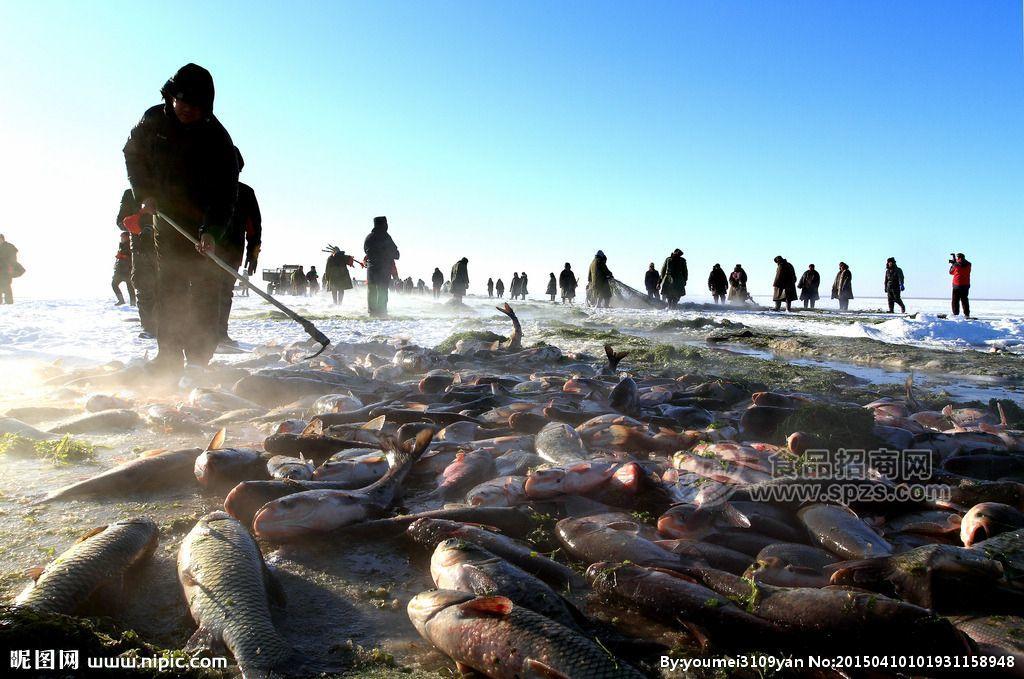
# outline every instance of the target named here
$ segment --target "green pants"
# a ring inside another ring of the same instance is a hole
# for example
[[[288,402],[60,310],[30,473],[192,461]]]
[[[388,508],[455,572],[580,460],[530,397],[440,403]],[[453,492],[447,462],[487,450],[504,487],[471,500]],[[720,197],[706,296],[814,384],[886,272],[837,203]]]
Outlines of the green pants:
[[[368,311],[371,316],[383,316],[387,315],[387,308],[389,292],[387,284],[382,284],[368,283]]]

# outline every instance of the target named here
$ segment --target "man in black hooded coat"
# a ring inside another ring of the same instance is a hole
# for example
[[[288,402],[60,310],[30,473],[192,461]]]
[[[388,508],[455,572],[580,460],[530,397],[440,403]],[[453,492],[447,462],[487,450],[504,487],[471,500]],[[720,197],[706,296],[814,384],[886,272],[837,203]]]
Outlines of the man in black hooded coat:
[[[159,350],[154,366],[158,371],[179,374],[186,359],[190,366],[204,367],[212,356],[219,340],[220,286],[219,269],[200,253],[212,251],[226,238],[237,196],[238,164],[232,138],[213,114],[215,89],[212,77],[205,68],[187,63],[160,89],[165,103],[149,108],[131,133],[124,150],[128,178],[135,198],[141,202],[143,213],[163,212],[201,242],[197,248],[162,219],[154,218],[159,287],[157,337]]]

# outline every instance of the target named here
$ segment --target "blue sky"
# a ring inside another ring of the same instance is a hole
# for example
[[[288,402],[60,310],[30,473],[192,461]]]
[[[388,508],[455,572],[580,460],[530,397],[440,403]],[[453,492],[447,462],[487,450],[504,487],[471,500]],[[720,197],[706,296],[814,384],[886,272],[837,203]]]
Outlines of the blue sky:
[[[21,286],[31,294],[106,291],[116,242],[113,219],[125,180],[121,149],[127,134],[168,76],[189,60],[208,67],[217,81],[216,111],[247,159],[243,179],[255,188],[265,216],[264,264],[321,263],[327,241],[358,251],[374,214],[387,214],[402,254],[400,274],[422,277],[467,255],[474,289],[492,275],[509,280],[513,269],[529,271],[534,291],[567,260],[582,273],[599,247],[618,277],[637,286],[647,265],[680,246],[691,264],[691,290],[700,291],[712,263],[746,265],[755,294],[769,290],[775,254],[787,256],[800,271],[813,261],[828,280],[841,258],[851,265],[857,295],[879,295],[885,257],[896,256],[905,271],[909,296],[946,296],[948,252],[964,250],[975,265],[975,297],[1024,298],[1018,267],[1024,205],[1024,65],[1021,2],[700,2],[138,3],[0,3],[0,73],[6,90],[0,118],[5,178],[0,230],[19,246],[29,272]],[[60,280],[63,273],[75,274],[74,287]]]

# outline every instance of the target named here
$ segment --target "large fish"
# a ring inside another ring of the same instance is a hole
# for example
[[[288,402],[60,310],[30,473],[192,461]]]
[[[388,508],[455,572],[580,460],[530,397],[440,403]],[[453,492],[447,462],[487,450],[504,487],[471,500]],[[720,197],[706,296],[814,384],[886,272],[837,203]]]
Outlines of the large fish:
[[[807,528],[808,532],[823,548],[845,559],[862,559],[893,554],[892,546],[865,524],[853,511],[839,505],[815,504],[802,508],[798,513],[798,517]]]
[[[534,442],[534,446],[538,455],[547,462],[558,465],[567,465],[579,462],[586,458],[587,452],[580,435],[573,427],[563,423],[551,423],[538,433]]]
[[[537,552],[534,547],[478,525],[438,518],[419,518],[408,526],[407,533],[414,541],[429,548],[433,548],[446,539],[455,538],[476,544],[514,564],[525,571],[559,587],[580,587],[583,581],[572,569]]]
[[[606,524],[585,517],[563,519],[556,524],[556,534],[559,541],[572,557],[588,564],[608,559],[617,562],[629,562],[641,565],[679,570],[703,561],[676,555],[639,535],[640,529],[635,523],[621,522]]]
[[[95,476],[53,491],[39,501],[45,502],[82,496],[132,493],[142,490],[170,488],[195,484],[194,468],[196,460],[203,451],[200,447],[173,451],[157,450],[144,453],[137,458]],[[211,441],[207,449],[218,449],[224,442],[224,431],[220,430]]]
[[[638,607],[642,613],[671,625],[677,625],[684,621],[706,630],[717,644],[732,647],[761,648],[777,643],[781,632],[772,625],[741,609],[733,601],[679,573],[629,564],[598,562],[588,568],[586,575],[598,592],[614,596]]]
[[[148,517],[120,521],[92,530],[35,575],[36,579],[15,600],[15,605],[52,613],[73,614],[86,603],[105,603],[95,601],[95,597],[107,595],[116,598],[126,572],[145,561],[153,554],[158,542],[158,530],[156,524]]]
[[[12,417],[0,417],[0,434],[9,434],[36,441],[49,440],[59,438],[54,434],[40,430],[26,423]]]
[[[93,413],[89,413],[74,417],[50,428],[49,432],[56,435],[95,433],[106,433],[112,431],[126,431],[136,428],[142,421],[140,415],[133,410],[121,409],[114,409]]]
[[[214,651],[225,647],[231,654],[245,677],[267,677],[274,671],[292,668],[297,664],[293,649],[275,628],[271,618],[270,603],[272,595],[283,604],[280,588],[267,568],[257,544],[243,525],[223,512],[217,511],[204,516],[183,540],[178,555],[177,570],[192,617],[198,628],[189,641],[186,650],[208,648]]]
[[[542,677],[549,679],[640,679],[643,675],[610,655],[596,644],[575,631],[500,596],[479,597],[466,593],[447,590],[418,593],[408,604],[408,615],[419,634],[461,665],[474,669],[493,679],[521,679],[527,677]]]
[[[577,619],[567,602],[544,582],[500,557],[473,543],[451,538],[439,543],[433,552],[430,562],[431,577],[438,588],[472,593],[478,595],[498,595],[508,597],[514,604],[523,606],[573,629],[578,629]]]
[[[285,541],[325,532],[351,524],[382,517],[396,498],[403,482],[411,467],[430,443],[432,430],[423,430],[411,445],[400,444],[392,437],[384,436],[380,440],[394,460],[388,473],[375,483],[363,489],[354,491],[338,490],[313,490],[301,492],[268,502],[256,515],[253,521],[253,529],[257,536],[270,540]]]
[[[933,544],[912,549],[899,554],[858,561],[837,563],[833,566],[832,583],[868,589],[898,596],[905,601],[927,608],[949,613],[1013,611],[1024,607],[1024,591],[1013,592],[999,585],[1003,575],[1003,567],[998,561],[989,558],[981,551],[946,545]]]

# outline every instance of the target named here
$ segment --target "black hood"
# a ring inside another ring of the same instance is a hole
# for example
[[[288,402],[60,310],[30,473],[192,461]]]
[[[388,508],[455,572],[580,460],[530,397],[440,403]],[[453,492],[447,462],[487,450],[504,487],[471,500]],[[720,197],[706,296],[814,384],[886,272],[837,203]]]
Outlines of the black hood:
[[[211,74],[204,68],[193,63],[189,63],[179,69],[172,78],[167,81],[161,89],[161,93],[168,102],[175,98],[180,99],[194,106],[201,108],[207,116],[212,114],[215,95],[214,82]]]

